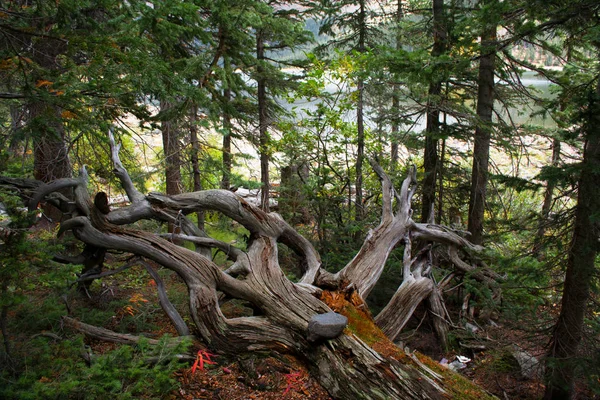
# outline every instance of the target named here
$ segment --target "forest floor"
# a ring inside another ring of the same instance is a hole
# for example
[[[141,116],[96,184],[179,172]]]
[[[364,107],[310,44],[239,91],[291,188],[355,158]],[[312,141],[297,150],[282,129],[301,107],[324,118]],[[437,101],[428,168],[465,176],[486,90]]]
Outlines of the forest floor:
[[[257,353],[233,359],[209,353],[209,362],[194,370],[192,362],[175,373],[181,387],[169,394],[171,399],[220,399],[226,400],[266,399],[306,399],[325,400],[331,398],[310,374],[299,360],[287,355]],[[511,354],[516,346],[538,356],[544,352],[542,338],[537,337],[538,343],[528,338],[511,324],[499,322],[494,325],[480,325],[476,333],[455,333],[454,342],[482,346],[480,350],[468,350],[460,346],[447,352],[443,352],[423,313],[418,309],[408,326],[400,344],[407,347],[412,351],[418,351],[439,362],[444,358],[451,362],[460,354],[473,360],[460,373],[502,399],[540,399],[543,393],[543,385],[539,379],[530,379],[523,377],[519,364]],[[117,289],[118,281],[116,277],[113,281],[105,280],[103,292],[125,300],[141,296],[151,304],[156,304],[156,297],[151,279],[150,283],[124,290]],[[152,314],[153,324],[156,328],[150,335],[159,336],[165,333],[177,334],[169,320],[159,311]],[[171,293],[185,293],[186,289],[175,275],[168,272],[165,281]],[[94,352],[101,353],[108,344],[92,340],[88,340]],[[223,309],[232,316],[245,313],[243,307]],[[202,343],[195,343],[192,352],[196,354],[205,349]],[[183,316],[187,305],[179,304]],[[144,313],[141,309],[133,312]],[[208,359],[203,355],[203,362]]]
[[[312,399],[323,400],[331,398],[299,361],[287,355],[254,353],[232,358],[219,354],[212,354],[201,342],[194,342],[191,349],[196,361],[191,360],[174,372],[178,386],[160,398],[193,400],[200,399],[245,400],[250,399]],[[531,337],[513,324],[498,318],[493,324],[479,322],[477,332],[456,331],[451,334],[455,348],[447,352],[442,351],[422,310],[417,310],[401,338],[401,345],[424,354],[439,362],[445,359],[452,362],[458,354],[472,359],[460,373],[501,399],[540,399],[543,393],[543,386],[540,380],[523,377],[519,364],[512,354],[517,347],[539,358],[548,339],[542,336]],[[60,297],[67,303],[72,316],[85,322],[123,333],[140,334],[156,339],[166,334],[176,336],[175,329],[159,307],[155,283],[141,266],[135,266],[120,274],[107,277],[93,284],[85,296],[72,288],[68,295]],[[159,273],[168,289],[169,297],[186,319],[187,311],[187,290],[176,274],[161,268]],[[96,357],[118,349],[119,345],[85,337],[84,344]],[[29,306],[43,304],[52,291],[35,290],[28,294]],[[31,330],[21,330],[9,339],[16,343],[41,335]],[[224,308],[223,312],[232,316],[249,312],[243,306],[233,305],[230,309]],[[62,327],[53,331],[64,340],[76,333]],[[16,308],[8,317],[26,315]],[[579,399],[593,398],[581,393]],[[65,314],[65,307],[59,305],[60,313]],[[550,308],[541,312],[555,312]],[[476,351],[467,347],[477,347]],[[45,376],[38,380],[44,382]]]

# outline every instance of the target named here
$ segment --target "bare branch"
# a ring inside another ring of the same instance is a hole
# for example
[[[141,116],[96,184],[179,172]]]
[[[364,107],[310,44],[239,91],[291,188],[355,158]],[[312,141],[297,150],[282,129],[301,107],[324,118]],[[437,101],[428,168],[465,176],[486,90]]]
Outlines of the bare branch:
[[[506,279],[494,271],[493,271],[488,268],[478,268],[469,264],[461,259],[458,254],[456,247],[452,246],[448,246],[448,254],[451,261],[459,271],[465,274],[468,274],[478,281],[486,284],[492,286],[496,284],[505,280]]]
[[[235,261],[241,256],[245,253],[243,251],[228,243],[211,238],[204,237],[200,237],[169,233],[161,234],[160,236],[167,239],[176,240],[188,241],[192,243],[197,244],[204,247],[211,248],[216,248],[222,251],[226,255],[229,260]]]
[[[76,199],[75,200],[77,206],[84,215],[89,215],[91,202],[87,190],[88,175],[85,166],[83,166],[80,171],[80,176],[76,178],[64,178],[56,180],[38,187],[29,202],[28,207],[30,211],[36,210],[40,202],[49,194],[68,188],[75,188]]]
[[[165,312],[175,327],[180,336],[186,336],[190,334],[189,328],[179,313],[170,301],[168,297],[164,283],[159,274],[153,269],[151,265],[143,260],[139,260],[139,263],[143,265],[156,283],[159,297],[159,303],[164,312]]]
[[[124,167],[119,157],[120,145],[115,143],[114,130],[111,126],[108,133],[111,152],[111,156],[114,166],[113,172],[119,179],[123,188],[125,191],[129,199],[133,203],[140,203],[145,201],[145,196],[136,189],[127,171]]]
[[[379,279],[391,252],[403,238],[407,237],[409,230],[414,223],[412,219],[411,201],[416,189],[416,168],[411,167],[409,174],[403,182],[400,193],[396,196],[398,203],[398,211],[395,215],[391,215],[391,197],[395,192],[388,176],[375,164],[374,168],[382,181],[382,189],[388,194],[384,194],[384,202],[389,203],[383,207],[383,212],[390,214],[382,216],[382,221],[377,227],[369,232],[358,254],[340,271],[333,277],[340,283],[351,282],[362,297],[366,298]],[[410,260],[410,246],[404,251],[408,251],[408,259]],[[410,264],[407,260],[404,268],[409,268]]]
[[[472,243],[449,228],[440,225],[419,223],[413,223],[412,229],[414,237],[421,240],[438,242],[462,248],[475,252],[479,252],[483,250],[483,247]]]
[[[303,276],[299,282],[312,284],[321,265],[320,257],[310,242],[288,224],[276,213],[266,213],[258,207],[252,205],[230,191],[224,190],[206,190],[204,191],[168,196],[156,193],[151,193],[146,197],[155,207],[165,210],[179,210],[185,215],[202,210],[210,210],[217,211],[240,223],[254,235],[278,239],[305,259]]]
[[[416,192],[417,186],[416,170],[416,166],[412,165],[409,169],[408,175],[403,182],[398,198],[399,202],[399,213],[405,216],[405,218],[412,218],[412,198]]]
[[[116,343],[127,344],[131,345],[138,344],[142,339],[151,345],[157,345],[161,342],[155,339],[145,338],[145,337],[119,333],[103,328],[87,324],[67,316],[63,316],[61,320],[67,326],[80,332],[81,332],[90,337],[101,340]],[[175,346],[181,343],[185,338],[181,336],[170,340],[169,346]]]
[[[382,223],[386,222],[389,223],[393,218],[393,202],[395,195],[395,191],[392,184],[391,180],[381,167],[374,158],[368,158],[369,162],[381,181],[382,187]]]

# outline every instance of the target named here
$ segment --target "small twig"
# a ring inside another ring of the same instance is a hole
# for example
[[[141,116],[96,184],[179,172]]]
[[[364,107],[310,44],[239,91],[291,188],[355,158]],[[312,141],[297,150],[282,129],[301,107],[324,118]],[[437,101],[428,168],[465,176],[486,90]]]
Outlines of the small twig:
[[[97,274],[89,274],[91,275],[85,274],[81,275],[76,281],[76,283],[98,279],[108,276],[114,275],[130,268],[140,262],[138,260],[134,260],[122,266],[115,270],[112,270]]]
[[[56,334],[49,332],[40,332],[42,333],[35,334],[31,336],[31,339],[33,339],[37,337],[47,337],[53,339],[57,341],[61,341],[62,339],[61,337]]]
[[[427,314],[428,313],[424,313],[424,314],[420,321],[418,325],[414,330],[409,336],[405,337],[402,338],[403,341],[409,339],[415,335],[422,324]]]

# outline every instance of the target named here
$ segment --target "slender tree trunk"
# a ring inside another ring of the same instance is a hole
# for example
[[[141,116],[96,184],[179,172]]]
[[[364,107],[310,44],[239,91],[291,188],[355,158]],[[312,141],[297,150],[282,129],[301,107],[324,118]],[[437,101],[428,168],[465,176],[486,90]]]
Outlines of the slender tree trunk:
[[[539,257],[541,249],[543,244],[543,240],[548,224],[550,212],[554,198],[553,191],[554,193],[555,184],[549,181],[546,186],[544,198],[541,212],[541,216],[534,242],[532,253],[533,257]],[[561,143],[559,139],[553,139],[552,148],[552,157],[551,166],[557,167],[560,161]]]
[[[192,146],[192,151],[191,158],[193,174],[193,191],[198,191],[202,190],[201,175],[200,176],[199,157],[200,149],[198,137],[197,116],[197,108],[194,104],[191,108],[190,117],[190,138]],[[199,229],[204,230],[205,215],[203,211],[196,212],[197,218],[197,225]]]
[[[269,195],[270,188],[269,165],[269,139],[268,135],[269,119],[269,115],[267,102],[266,85],[266,79],[264,69],[261,64],[265,62],[264,51],[264,40],[262,31],[258,31],[256,39],[257,43],[257,57],[258,67],[257,92],[259,124],[259,145],[260,159],[261,181],[261,207],[264,211],[269,212]]]
[[[427,222],[435,202],[435,198],[437,181],[438,156],[437,152],[439,131],[439,117],[440,113],[439,108],[439,104],[441,100],[442,84],[441,80],[435,80],[429,84],[426,122],[425,140],[424,161],[424,173],[422,199],[421,222]],[[447,35],[445,23],[444,8],[444,4],[443,0],[433,0],[433,32],[434,42],[431,54],[432,58],[441,56],[446,49]]]
[[[399,147],[399,127],[398,112],[400,105],[400,86],[396,81],[398,77],[394,77],[392,99],[392,111],[391,136],[391,171],[394,172],[397,168],[399,153],[398,155]],[[404,17],[402,2],[402,0],[398,0],[397,4],[396,19],[397,26],[396,39],[395,45],[397,51],[402,48],[402,42],[399,25]]]
[[[231,91],[227,83],[223,93],[224,102],[223,125],[222,153],[222,163],[223,173],[220,187],[225,190],[229,190],[231,186],[232,156],[231,149],[231,135],[232,131],[231,118],[228,108],[231,100]],[[229,73],[230,67],[229,59],[225,57],[224,61],[226,73]]]
[[[396,120],[395,116],[391,126],[391,137],[390,168],[392,172],[396,171],[398,166],[399,152],[399,142],[398,138],[399,134],[399,124]],[[398,109],[400,104],[399,97],[395,91],[392,97],[392,106],[394,114]]]
[[[363,206],[363,167],[365,142],[364,121],[364,79],[359,76],[357,83],[358,98],[357,103],[357,150],[356,167],[355,190],[355,219],[358,223],[364,218]],[[365,2],[361,0],[359,6],[359,16],[360,20],[359,33],[358,52],[363,53],[366,49],[366,25]]]
[[[0,333],[2,333],[3,338],[3,342],[6,354],[9,359],[11,358],[11,354],[10,341],[7,327],[8,317],[8,305],[5,304],[0,307]],[[6,282],[3,282],[0,294],[1,293],[4,297],[8,289],[8,286]]]
[[[475,132],[473,156],[473,165],[468,218],[468,229],[471,234],[470,240],[475,244],[481,245],[483,241],[483,228],[488,172],[490,139],[492,130],[492,122],[494,95],[494,76],[496,52],[495,48],[496,34],[496,25],[492,24],[486,28],[482,35],[482,43],[478,82],[477,117],[477,124]]]
[[[549,224],[549,217],[554,199],[553,193],[555,186],[554,182],[548,181],[545,191],[544,200],[542,205],[541,216],[533,245],[532,254],[536,258],[541,259],[541,248],[542,250],[544,236]],[[556,167],[560,164],[561,144],[560,139],[554,138],[552,142],[552,153],[551,166]],[[566,111],[567,102],[565,98],[561,99],[559,110],[562,112]],[[567,49],[567,62],[569,62],[571,58],[572,47],[568,44]]]
[[[161,126],[165,164],[165,175],[166,193],[172,195],[181,193],[182,185],[181,173],[180,168],[181,164],[180,151],[180,145],[177,130],[177,124],[170,115],[166,115],[161,122]],[[169,101],[161,100],[160,103],[161,112],[169,111],[172,105]],[[168,223],[168,231],[178,233],[174,223]]]
[[[172,195],[181,193],[181,181],[182,183],[180,168],[181,164],[180,151],[180,146],[177,129],[177,125],[171,116],[166,116],[161,122],[161,127],[163,143],[163,149],[165,161],[165,171],[166,193]],[[172,105],[169,101],[161,100],[160,104],[161,112],[168,111],[171,109]]]
[[[439,170],[438,177],[439,185],[438,202],[438,206],[437,211],[435,217],[435,221],[439,224],[441,224],[443,213],[443,205],[444,185],[443,187],[444,179],[444,163],[446,152],[446,140],[444,137],[441,144],[441,154],[439,158]]]
[[[594,98],[590,100],[584,130],[586,134],[582,169],[578,184],[578,192],[574,230],[569,253],[560,314],[552,336],[551,345],[548,357],[546,377],[547,383],[544,400],[568,400],[573,394],[574,372],[578,348],[583,335],[585,315],[592,279],[596,271],[595,260],[599,248],[600,226],[597,217],[600,213],[600,146],[600,81],[599,79]]]
[[[26,107],[22,105],[10,104],[9,108],[10,120],[10,134],[9,141],[8,150],[10,154],[16,156],[19,151],[20,147],[22,143],[23,139],[19,134],[19,130],[23,127],[24,121],[24,117],[26,113]]]

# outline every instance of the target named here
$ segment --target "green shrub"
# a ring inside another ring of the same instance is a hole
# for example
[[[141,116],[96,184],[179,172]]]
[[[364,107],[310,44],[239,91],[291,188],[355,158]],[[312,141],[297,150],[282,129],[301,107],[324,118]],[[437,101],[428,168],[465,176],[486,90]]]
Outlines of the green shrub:
[[[49,343],[47,339],[39,337],[31,341],[30,346],[37,351],[27,352],[21,373],[15,377],[4,370],[0,375],[3,384],[0,388],[0,398],[37,399],[98,399],[116,396],[120,399],[148,398],[161,399],[178,387],[178,383],[172,374],[184,365],[171,356],[186,350],[190,343],[183,343],[173,348],[168,348],[166,336],[156,347],[141,342],[137,347],[123,346],[98,356],[92,355],[91,365],[87,365],[81,353],[88,351],[83,342],[82,337],[78,336],[73,339],[61,341],[57,343]],[[149,357],[158,357],[151,365],[148,361]]]

